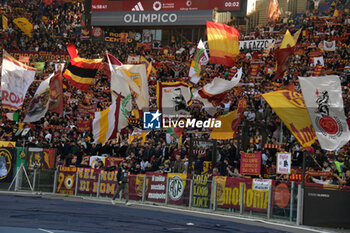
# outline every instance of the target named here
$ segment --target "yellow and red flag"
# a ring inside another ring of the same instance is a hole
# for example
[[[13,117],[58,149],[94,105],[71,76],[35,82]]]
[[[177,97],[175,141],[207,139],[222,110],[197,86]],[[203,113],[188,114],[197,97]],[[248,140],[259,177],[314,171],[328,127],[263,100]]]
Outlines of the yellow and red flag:
[[[303,147],[309,147],[314,143],[317,138],[314,130],[307,110],[304,101],[302,94],[294,91],[284,90],[272,92],[261,95],[264,96],[263,97],[296,138]]]
[[[273,21],[278,20],[279,16],[281,15],[281,11],[279,5],[278,0],[270,0],[269,6],[268,9],[268,13],[267,15],[268,19],[272,20]]]
[[[236,28],[228,26],[224,24],[220,23],[214,23],[207,20],[207,32],[208,42],[210,54],[210,62],[213,64],[220,64],[225,65],[231,67],[235,65],[234,59],[239,53],[239,43],[238,38],[240,34]]]
[[[225,115],[221,116],[218,117],[217,120],[221,120],[222,123],[220,128],[214,128],[210,136],[211,139],[220,139],[222,140],[235,138],[241,119],[246,108],[247,103],[247,99],[240,99],[238,103],[238,109],[229,113]]]

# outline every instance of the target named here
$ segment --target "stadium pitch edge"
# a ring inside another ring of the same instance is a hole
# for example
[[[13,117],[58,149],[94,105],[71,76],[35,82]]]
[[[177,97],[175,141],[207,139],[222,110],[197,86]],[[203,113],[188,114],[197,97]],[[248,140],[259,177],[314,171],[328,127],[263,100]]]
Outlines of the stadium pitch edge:
[[[288,232],[310,232],[329,233],[334,232],[336,233],[341,232],[345,232],[350,233],[350,230],[344,231],[345,230],[332,229],[318,228],[307,226],[301,226],[285,221],[275,219],[271,219],[261,218],[254,216],[248,216],[231,213],[220,212],[211,210],[194,208],[190,208],[183,206],[166,205],[161,203],[143,202],[129,201],[131,204],[131,206],[126,206],[123,200],[116,199],[116,206],[122,206],[132,208],[155,210],[199,217],[233,221],[234,222],[238,222],[250,225],[261,226],[267,227],[273,229],[284,230]],[[43,196],[44,198],[55,199],[61,199],[69,201],[80,202],[96,203],[103,204],[108,204],[112,205],[111,198],[104,198],[106,197],[99,198],[95,197],[73,196],[62,194],[53,193],[31,192],[22,192],[4,191],[0,191],[0,194],[11,194],[27,196]]]

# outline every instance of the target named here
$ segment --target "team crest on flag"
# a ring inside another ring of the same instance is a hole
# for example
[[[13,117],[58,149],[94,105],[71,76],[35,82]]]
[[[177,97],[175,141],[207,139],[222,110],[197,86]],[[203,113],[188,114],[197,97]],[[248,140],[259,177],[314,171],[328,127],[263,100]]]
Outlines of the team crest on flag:
[[[299,77],[299,79],[305,102],[309,115],[322,149],[330,151],[339,149],[350,140],[350,132],[346,120],[342,96],[342,91],[339,77],[335,75],[329,75],[331,76],[311,77]]]
[[[329,109],[330,105],[329,100],[329,96],[328,91],[324,90],[321,94],[317,88],[315,95],[316,94],[317,98],[315,102],[318,106],[316,112],[315,110],[316,116],[315,120],[317,128],[318,129],[322,132],[322,134],[326,136],[327,134],[332,135],[339,136],[341,135],[343,131],[340,120],[337,116],[330,116]]]

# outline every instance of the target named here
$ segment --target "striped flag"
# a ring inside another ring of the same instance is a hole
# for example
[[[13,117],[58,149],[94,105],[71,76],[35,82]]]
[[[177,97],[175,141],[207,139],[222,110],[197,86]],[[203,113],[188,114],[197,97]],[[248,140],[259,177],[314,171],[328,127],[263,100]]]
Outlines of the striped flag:
[[[103,59],[88,59],[82,58],[77,56],[75,49],[74,50],[75,46],[73,44],[69,44],[67,47],[68,52],[69,51],[71,58],[70,63],[63,74],[64,77],[71,82],[72,85],[79,89],[84,90],[88,90],[91,84],[94,80],[94,78],[98,70],[103,63],[102,62]]]
[[[107,53],[108,61],[111,73],[111,81],[112,103],[108,108],[100,112],[95,112],[95,117],[93,121],[93,135],[94,141],[100,143],[104,144],[108,140],[116,138],[119,131],[124,128],[128,125],[128,115],[132,108],[131,103],[131,92],[127,82],[124,76],[117,70],[121,63],[112,55]]]
[[[220,64],[225,65],[231,67],[235,65],[234,59],[239,53],[239,43],[238,38],[240,34],[236,28],[228,26],[224,24],[220,23],[214,23],[207,20],[207,32],[208,42],[210,54],[210,62],[213,64]]]
[[[10,120],[13,121],[18,122],[19,118],[19,116],[18,112],[13,112],[11,113],[6,113],[6,117]]]
[[[126,100],[125,99],[121,100],[120,94],[116,102],[104,110],[100,112],[95,112],[95,115],[92,126],[93,128],[93,137],[95,142],[104,144],[109,140],[116,138],[118,133],[121,129],[127,127],[128,121],[123,115],[123,111],[121,110],[125,104]]]

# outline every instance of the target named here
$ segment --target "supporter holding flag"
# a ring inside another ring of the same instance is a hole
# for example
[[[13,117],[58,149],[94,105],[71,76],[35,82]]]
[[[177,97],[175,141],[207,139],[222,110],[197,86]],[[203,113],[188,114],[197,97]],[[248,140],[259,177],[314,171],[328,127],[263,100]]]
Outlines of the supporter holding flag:
[[[247,101],[246,99],[242,99],[238,101],[238,109],[227,114],[218,117],[217,120],[221,120],[222,124],[223,125],[219,128],[214,128],[210,136],[211,139],[218,139],[222,140],[231,139],[235,138],[239,126],[245,110],[247,106]]]
[[[285,48],[277,50],[275,53],[276,58],[277,62],[277,70],[275,75],[272,81],[274,81],[278,79],[283,78],[285,71],[287,71],[289,64],[290,59],[295,50],[295,47],[287,47],[289,48]]]

